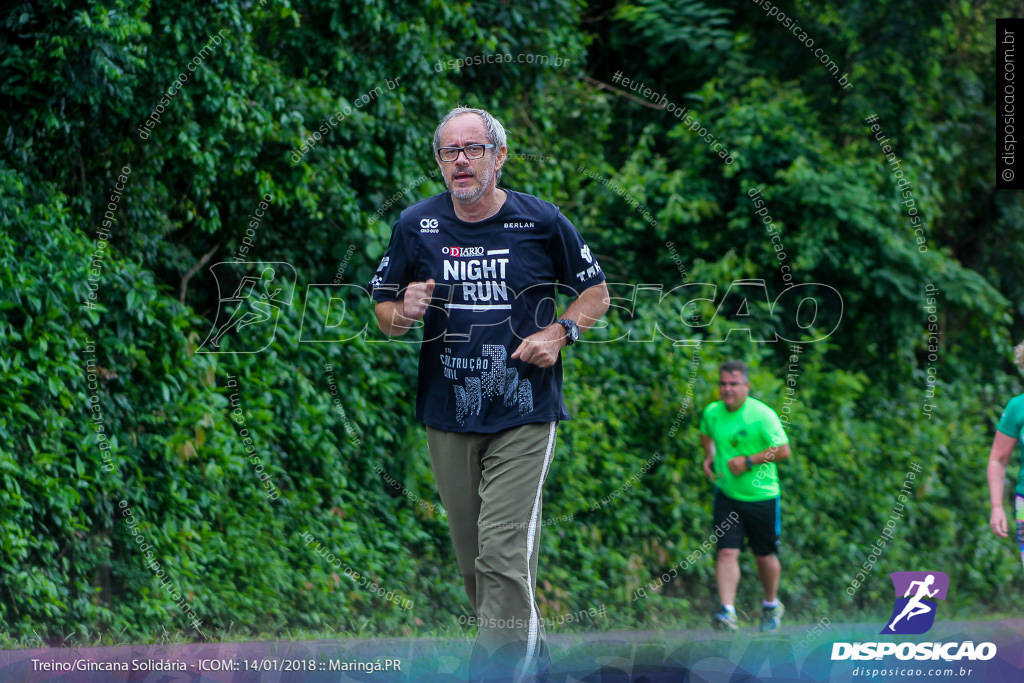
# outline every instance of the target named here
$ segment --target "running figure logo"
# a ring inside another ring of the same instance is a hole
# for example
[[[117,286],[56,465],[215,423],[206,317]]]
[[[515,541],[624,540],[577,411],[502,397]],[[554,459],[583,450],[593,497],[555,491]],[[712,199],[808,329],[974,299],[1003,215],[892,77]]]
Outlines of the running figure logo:
[[[947,574],[934,570],[933,572],[893,572],[890,576],[893,582],[896,596],[894,608],[888,624],[879,633],[884,634],[902,634],[907,635],[922,634],[928,631],[934,623],[938,600],[945,600],[949,582]]]
[[[217,315],[214,325],[207,338],[197,349],[197,353],[256,353],[265,349],[273,342],[282,306],[290,305],[295,279],[294,268],[286,263],[242,262],[221,262],[210,267],[220,292]],[[234,332],[230,350],[221,347],[228,332]],[[260,275],[246,274],[250,266],[257,266]],[[224,291],[233,291],[229,297],[223,296]],[[236,281],[238,285],[229,285],[225,290],[224,285]]]

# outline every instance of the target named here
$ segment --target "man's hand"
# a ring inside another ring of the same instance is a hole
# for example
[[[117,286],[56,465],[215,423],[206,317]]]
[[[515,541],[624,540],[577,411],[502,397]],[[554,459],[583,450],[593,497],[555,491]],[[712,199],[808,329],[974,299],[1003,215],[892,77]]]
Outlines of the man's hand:
[[[990,526],[995,534],[1002,537],[1007,537],[1007,521],[1003,507],[1001,505],[997,507],[993,507],[990,520]]]
[[[716,475],[713,469],[714,461],[713,455],[706,457],[703,463],[703,468],[706,475],[712,480],[716,479]]]
[[[566,344],[566,330],[560,323],[554,323],[546,328],[525,338],[511,356],[512,359],[516,359],[545,368],[553,366],[558,359],[561,348]]]
[[[435,287],[435,282],[432,278],[424,282],[414,282],[409,284],[404,294],[402,316],[411,321],[416,321],[421,319],[424,315],[429,305],[433,291]]]
[[[727,465],[731,473],[735,475],[741,474],[747,470],[746,461],[746,456],[735,456],[727,461]]]
[[[434,279],[429,279],[425,282],[412,282],[406,288],[403,298],[392,301],[380,301],[375,304],[374,311],[380,330],[387,336],[399,336],[407,333],[418,320],[422,319],[429,307],[435,284]]]

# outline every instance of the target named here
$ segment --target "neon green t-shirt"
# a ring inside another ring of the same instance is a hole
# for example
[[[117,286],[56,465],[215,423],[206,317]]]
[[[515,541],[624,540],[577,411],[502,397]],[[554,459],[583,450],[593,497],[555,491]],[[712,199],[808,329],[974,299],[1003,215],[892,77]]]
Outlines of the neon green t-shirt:
[[[745,501],[767,500],[781,495],[776,462],[767,462],[754,466],[752,470],[734,476],[728,468],[727,461],[733,457],[752,455],[772,447],[788,444],[788,438],[776,412],[761,401],[748,396],[740,408],[730,412],[722,401],[710,403],[704,410],[699,429],[701,433],[711,437],[715,444],[715,457],[714,468],[717,487],[726,495],[736,500]]]
[[[998,431],[1017,440],[1019,457],[1021,465],[1015,490],[1017,494],[1024,495],[1024,432],[1024,398],[1024,394],[1015,397],[1009,401],[1002,415],[997,427]]]

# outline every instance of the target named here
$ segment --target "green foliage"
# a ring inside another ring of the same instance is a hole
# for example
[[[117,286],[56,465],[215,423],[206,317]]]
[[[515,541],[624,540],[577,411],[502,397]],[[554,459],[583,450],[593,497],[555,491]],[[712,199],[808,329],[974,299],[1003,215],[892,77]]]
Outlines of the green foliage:
[[[548,618],[606,604],[612,624],[653,626],[683,623],[713,601],[713,557],[700,549],[710,530],[711,487],[702,473],[697,417],[715,394],[718,363],[737,356],[751,363],[754,395],[791,412],[792,459],[781,466],[784,490],[784,598],[797,618],[875,610],[890,598],[887,572],[931,566],[951,574],[963,612],[983,612],[1014,598],[1015,549],[988,532],[984,463],[997,413],[1019,386],[1007,378],[1009,342],[1022,332],[1022,199],[993,189],[991,21],[1007,11],[996,3],[945,3],[898,10],[894,2],[795,3],[804,28],[855,83],[844,90],[807,47],[754,3],[598,2],[331,4],[315,1],[212,3],[22,3],[0,16],[0,132],[0,549],[0,642],[199,639],[179,603],[187,604],[214,637],[256,637],[287,632],[413,634],[467,611],[420,426],[412,419],[418,346],[380,338],[364,292],[402,207],[442,190],[428,146],[436,120],[455,103],[490,108],[510,131],[505,185],[556,202],[587,237],[608,275],[615,303],[605,325],[565,352],[566,401],[575,418],[564,425],[547,487],[539,599]],[[222,294],[208,267],[237,259],[294,266],[295,302],[281,310],[273,342],[258,354],[197,353],[215,321]],[[853,597],[845,591],[884,526],[912,462],[923,468],[893,539]],[[928,228],[921,250],[887,160],[865,119],[873,113],[892,140]],[[785,293],[806,282],[838,293],[812,319]],[[358,585],[354,571],[411,600],[409,610]],[[692,556],[678,578],[634,601],[634,592]],[[644,84],[673,104],[612,84],[614,72]],[[805,344],[795,364],[787,342],[754,343],[772,331]],[[494,54],[558,58],[557,62],[471,61]],[[923,411],[930,366],[937,373],[933,415]],[[750,199],[757,188],[773,222],[770,230]],[[938,353],[928,350],[929,314],[939,329]],[[165,589],[150,563],[156,561],[174,586]],[[346,291],[307,287],[334,281]],[[940,292],[927,310],[928,285]],[[741,599],[757,599],[748,581]]]

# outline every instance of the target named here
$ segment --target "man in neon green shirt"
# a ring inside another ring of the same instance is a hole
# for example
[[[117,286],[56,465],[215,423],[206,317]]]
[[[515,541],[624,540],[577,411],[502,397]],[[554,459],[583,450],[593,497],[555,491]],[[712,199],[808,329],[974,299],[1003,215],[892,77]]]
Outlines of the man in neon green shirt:
[[[738,623],[734,603],[740,575],[738,558],[746,537],[755,556],[764,593],[762,631],[776,630],[784,611],[777,594],[781,570],[777,549],[781,525],[779,512],[780,490],[776,463],[791,456],[788,440],[778,415],[764,403],[749,396],[750,387],[747,367],[742,361],[728,361],[720,366],[719,400],[705,407],[700,424],[702,444],[705,452],[704,471],[716,484],[713,513],[717,546],[716,576],[722,608],[712,616],[713,625],[724,630],[736,630]]]

